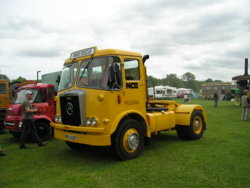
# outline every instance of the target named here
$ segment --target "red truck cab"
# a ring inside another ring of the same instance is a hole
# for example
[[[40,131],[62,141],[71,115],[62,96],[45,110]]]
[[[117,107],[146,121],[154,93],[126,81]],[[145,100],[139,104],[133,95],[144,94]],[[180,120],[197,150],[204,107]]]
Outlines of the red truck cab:
[[[38,108],[38,112],[34,114],[35,125],[39,136],[43,141],[49,138],[52,132],[52,128],[50,126],[50,122],[54,122],[55,110],[55,103],[54,98],[55,94],[55,90],[53,85],[47,84],[37,83],[39,84],[30,84],[20,87],[17,92],[15,102],[9,106],[6,113],[5,120],[4,124],[6,129],[15,137],[19,138],[21,133],[22,127],[22,104],[26,97],[26,91],[30,89],[33,93],[33,97],[31,101],[32,106]]]

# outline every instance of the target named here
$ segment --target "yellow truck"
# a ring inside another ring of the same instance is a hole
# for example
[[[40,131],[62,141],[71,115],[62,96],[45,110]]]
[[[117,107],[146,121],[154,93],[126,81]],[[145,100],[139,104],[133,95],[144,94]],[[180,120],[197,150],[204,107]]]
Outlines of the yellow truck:
[[[109,49],[99,50],[96,46],[71,53],[70,58],[65,61],[61,76],[61,80],[58,89],[58,94],[55,98],[57,102],[55,122],[50,124],[54,129],[55,138],[64,140],[69,147],[73,149],[83,148],[87,145],[98,146],[112,146],[115,154],[122,160],[127,160],[137,157],[143,149],[145,141],[149,140],[153,134],[164,131],[176,130],[178,135],[181,139],[189,139],[193,140],[201,138],[206,127],[207,120],[205,111],[203,107],[199,105],[186,105],[178,104],[174,101],[154,100],[149,100],[147,93],[147,82],[145,62],[149,57],[148,55],[143,56],[139,53],[115,49]]]
[[[6,112],[7,109],[10,104],[10,96],[9,85],[9,81],[7,80],[2,80],[1,78],[0,83],[0,132],[3,132],[4,124],[4,120]]]

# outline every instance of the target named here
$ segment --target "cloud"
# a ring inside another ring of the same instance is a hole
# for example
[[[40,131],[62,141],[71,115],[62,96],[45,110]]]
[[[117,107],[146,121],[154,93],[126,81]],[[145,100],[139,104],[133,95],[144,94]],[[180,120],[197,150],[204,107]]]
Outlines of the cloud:
[[[33,61],[36,68],[46,71],[40,66],[52,61],[57,61],[53,68],[48,70],[56,71],[62,67],[63,61],[73,51],[93,46],[101,48],[115,48],[139,52],[143,54],[149,54],[151,58],[147,64],[149,73],[153,76],[164,77],[168,74],[174,73],[179,76],[187,72],[195,73],[197,79],[205,79],[209,77],[216,79],[230,80],[232,76],[242,73],[243,69],[241,65],[249,54],[250,46],[250,21],[248,1],[244,0],[235,1],[231,0],[194,0],[190,1],[182,0],[131,0],[119,2],[110,0],[104,1],[98,1],[94,0],[88,3],[76,0],[72,1],[56,1],[42,0],[21,2],[13,0],[7,2],[0,2],[0,44],[0,61],[9,64],[15,62],[23,66],[29,61]],[[10,75],[17,65],[10,68],[4,68]],[[20,73],[20,71],[13,72]]]
[[[40,58],[55,57],[59,57],[57,56],[61,55],[59,51],[55,51],[55,49],[44,49],[39,48],[35,49],[28,49],[20,50],[18,53],[18,55],[23,56],[28,56]]]

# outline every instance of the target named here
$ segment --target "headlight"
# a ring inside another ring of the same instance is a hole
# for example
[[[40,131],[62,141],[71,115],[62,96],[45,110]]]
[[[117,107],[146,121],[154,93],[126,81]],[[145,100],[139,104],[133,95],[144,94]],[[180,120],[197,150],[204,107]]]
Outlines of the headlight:
[[[22,121],[20,121],[18,126],[19,126],[20,129],[22,126]]]
[[[86,120],[86,125],[89,126],[96,126],[98,123],[98,119],[95,117],[87,117]]]
[[[91,125],[91,119],[89,118],[86,119],[86,124],[87,126]]]
[[[60,115],[56,115],[55,117],[55,121],[56,123],[60,123],[61,121],[61,116]]]
[[[92,126],[96,126],[97,124],[97,120],[94,116],[91,120],[91,124]]]

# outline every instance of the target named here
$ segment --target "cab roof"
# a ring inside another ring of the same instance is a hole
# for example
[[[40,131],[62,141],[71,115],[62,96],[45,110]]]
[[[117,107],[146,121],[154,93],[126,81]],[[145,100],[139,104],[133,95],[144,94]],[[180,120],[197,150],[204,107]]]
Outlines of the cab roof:
[[[100,50],[96,47],[94,47],[95,49],[95,53],[94,51],[93,57],[104,56],[111,55],[120,56],[118,55],[125,56],[141,57],[143,56],[139,53],[130,51],[115,49],[104,49]],[[90,55],[82,57],[81,57],[74,59],[69,59],[71,58],[66,59],[65,63],[71,63],[73,61],[77,61],[85,59],[90,58]]]
[[[45,88],[52,87],[54,86],[50,84],[38,83],[36,84],[29,84],[19,87],[19,89],[34,89]]]

